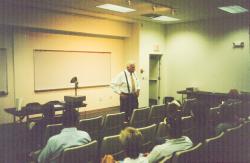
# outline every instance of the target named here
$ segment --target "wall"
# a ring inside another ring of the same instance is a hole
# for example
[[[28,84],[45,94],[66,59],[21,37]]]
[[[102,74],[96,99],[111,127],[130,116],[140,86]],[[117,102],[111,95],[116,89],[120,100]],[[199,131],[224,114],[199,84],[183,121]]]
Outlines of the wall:
[[[7,122],[13,119],[12,118],[12,117],[4,112],[3,108],[13,106],[14,102],[14,88],[13,63],[12,43],[12,29],[8,27],[9,28],[1,26],[0,27],[0,48],[6,48],[7,58],[7,77],[8,95],[6,96],[1,96],[0,99],[0,123]]]
[[[73,95],[75,90],[56,91],[36,93],[34,91],[34,80],[33,49],[65,50],[96,51],[104,51],[111,52],[111,76],[115,76],[119,71],[123,70],[126,62],[125,56],[127,53],[125,50],[125,39],[131,36],[132,25],[129,23],[96,18],[87,16],[77,15],[41,10],[10,8],[1,8],[4,6],[1,6],[0,23],[0,27],[5,29],[0,30],[0,41],[1,48],[7,48],[8,54],[8,85],[9,95],[0,98],[0,123],[7,123],[12,121],[12,117],[8,114],[4,112],[4,108],[13,107],[15,106],[15,98],[20,97],[24,98],[24,104],[31,102],[37,102],[44,103],[51,100],[63,100],[63,95]],[[99,87],[97,88],[86,88],[78,90],[78,94],[87,96],[87,101],[88,106],[83,110],[91,110],[115,106],[119,106],[119,100],[117,95],[113,93],[109,87]],[[135,40],[135,38],[131,38],[131,40]],[[126,44],[130,44],[128,40]]]
[[[15,31],[14,38],[14,50],[15,54],[14,57],[15,65],[14,63],[15,75],[15,85],[16,97],[20,97],[24,98],[24,103],[32,102],[36,101],[37,102],[44,103],[50,100],[63,100],[64,95],[73,95],[75,90],[60,91],[56,91],[37,93],[34,92],[34,69],[33,50],[36,49],[54,50],[77,51],[90,51],[111,52],[111,76],[114,76],[116,71],[122,69],[123,61],[123,53],[124,49],[123,44],[123,39],[116,39],[95,37],[66,35],[24,31],[23,30]],[[86,95],[88,105],[86,109],[95,109],[109,107],[118,105],[118,100],[113,99],[114,92],[108,87],[102,87],[98,88],[85,88],[79,89],[78,95]],[[47,69],[48,74],[51,69]],[[96,71],[89,69],[89,71]],[[56,67],[60,65],[54,65]],[[46,67],[43,68],[46,70]]]
[[[180,98],[176,93],[177,90],[181,90],[187,87],[197,87],[201,90],[215,92],[228,92],[230,88],[235,88],[241,91],[250,91],[250,78],[249,35],[249,22],[247,18],[242,17],[228,18],[194,22],[171,25],[166,25],[166,42],[167,56],[163,62],[168,66],[162,69],[164,74],[163,79],[166,83],[166,87],[163,87],[163,91],[170,95]],[[232,43],[235,41],[242,41],[246,44],[244,48],[233,48]]]
[[[144,73],[141,76],[141,95],[139,99],[139,102],[141,107],[148,106],[149,104],[149,54],[163,54],[163,58],[165,58],[166,51],[165,50],[165,30],[164,26],[165,25],[148,22],[141,22],[140,25],[140,31],[139,38],[140,42],[139,47],[139,62],[140,68],[144,69]],[[165,87],[165,82],[164,84],[161,80],[161,88]],[[163,97],[163,93],[161,90],[161,97]],[[163,67],[167,65],[162,64],[162,68]],[[161,76],[165,75],[166,74],[161,74]],[[162,101],[162,99],[159,100]]]

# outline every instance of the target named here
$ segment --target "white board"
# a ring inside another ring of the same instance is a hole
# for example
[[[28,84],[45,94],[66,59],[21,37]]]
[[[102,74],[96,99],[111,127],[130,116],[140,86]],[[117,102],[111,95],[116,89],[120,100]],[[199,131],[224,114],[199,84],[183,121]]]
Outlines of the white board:
[[[34,69],[35,87],[35,91],[52,90],[63,89],[68,88],[72,88],[75,86],[70,83],[71,78],[75,76],[78,78],[79,86],[80,87],[104,86],[109,85],[111,77],[111,52],[97,52],[75,51],[71,51],[49,50],[34,50]]]
[[[6,94],[7,92],[7,56],[6,49],[4,48],[0,48],[0,93]]]

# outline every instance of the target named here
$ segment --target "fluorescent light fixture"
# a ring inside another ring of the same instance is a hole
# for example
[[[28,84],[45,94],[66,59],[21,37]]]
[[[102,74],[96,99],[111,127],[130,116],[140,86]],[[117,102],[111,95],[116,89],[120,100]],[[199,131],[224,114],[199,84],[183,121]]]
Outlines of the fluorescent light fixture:
[[[133,9],[117,5],[111,4],[102,4],[104,5],[95,6],[99,8],[115,11],[118,12],[120,12],[124,13],[131,12],[135,11],[135,9]]]
[[[154,19],[152,20],[163,21],[178,21],[179,19],[171,17],[165,16],[159,16],[151,19]]]
[[[248,12],[248,9],[246,9],[242,7],[237,5],[232,5],[234,6],[230,6],[218,7],[218,8],[226,12],[228,12],[234,14]]]

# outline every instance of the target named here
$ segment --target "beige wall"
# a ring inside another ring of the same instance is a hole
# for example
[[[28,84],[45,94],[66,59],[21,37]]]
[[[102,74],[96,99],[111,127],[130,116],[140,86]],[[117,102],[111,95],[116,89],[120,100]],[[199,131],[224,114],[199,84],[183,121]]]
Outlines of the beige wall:
[[[13,106],[14,102],[14,88],[13,63],[12,44],[12,29],[8,27],[9,28],[0,26],[0,47],[2,48],[6,48],[7,56],[7,76],[8,94],[9,95],[0,97],[0,123],[7,122],[8,122],[13,119],[12,118],[10,115],[5,113],[3,109],[4,108]]]
[[[141,22],[140,25],[140,33],[139,38],[140,42],[139,47],[139,62],[140,68],[144,69],[144,73],[141,76],[141,95],[139,99],[141,108],[142,107],[150,105],[149,104],[149,54],[163,54],[163,58],[165,58],[166,51],[165,50],[165,30],[164,25],[154,23],[146,22]],[[161,88],[166,86],[162,82],[161,87]],[[162,98],[162,94],[161,92],[161,96]],[[164,75],[163,73],[162,76]]]
[[[249,24],[248,19],[239,17],[240,18],[230,19],[228,18],[213,20],[202,21],[172,25],[166,26],[166,44],[167,56],[162,63],[167,65],[164,70],[163,80],[166,84],[163,91],[170,95],[180,98],[176,93],[177,90],[181,90],[187,87],[198,87],[200,90],[216,92],[228,92],[230,88],[235,88],[241,91],[250,91],[250,71],[249,67],[250,63],[249,42]],[[244,48],[234,48],[232,43],[236,41],[242,41],[246,44]]]
[[[53,34],[34,32],[20,31],[16,31],[14,35],[14,53],[15,51],[14,59],[15,63],[14,67],[15,71],[15,83],[16,97],[20,97],[24,98],[24,103],[36,101],[42,103],[44,103],[50,100],[58,100],[62,101],[64,95],[74,95],[74,90],[62,91],[55,91],[40,93],[34,93],[34,70],[33,49],[55,50],[76,51],[92,51],[107,52],[111,52],[111,76],[114,76],[117,70],[121,70],[122,69],[124,54],[123,39],[116,39],[95,37],[81,36],[64,35],[58,34]],[[93,109],[109,107],[118,105],[118,99],[113,99],[116,97],[109,87],[102,87],[98,88],[84,88],[79,90],[79,95],[86,95],[88,105],[87,109]],[[50,69],[46,70],[49,74]],[[96,72],[90,69],[90,71]],[[55,67],[58,65],[54,65]]]
[[[75,90],[56,91],[37,93],[34,92],[34,76],[33,53],[34,49],[86,51],[102,51],[111,52],[111,77],[115,76],[119,71],[123,70],[126,62],[126,56],[127,52],[125,49],[126,45],[129,45],[130,39],[126,39],[131,36],[132,28],[132,24],[118,21],[114,21],[85,16],[73,15],[42,10],[29,10],[15,9],[17,10],[3,9],[1,5],[0,24],[1,28],[6,27],[6,29],[0,30],[1,44],[1,48],[6,47],[8,52],[8,85],[9,95],[0,98],[0,123],[7,123],[12,121],[12,117],[8,114],[4,112],[4,108],[13,107],[15,106],[15,98],[20,97],[24,98],[23,105],[30,102],[37,102],[44,103],[51,100],[63,100],[63,95],[73,95]],[[117,95],[108,87],[97,87],[95,88],[83,88],[78,91],[78,95],[86,95],[87,99],[86,103],[88,104],[86,110],[90,110],[110,107],[119,105],[119,100]],[[136,36],[131,38],[134,43]],[[136,50],[132,52],[137,52]]]
[[[129,37],[131,34],[130,24],[125,22],[108,20],[94,17],[79,15],[75,15],[66,13],[49,11],[50,10],[43,10],[36,8],[30,8],[16,7],[12,5],[10,6],[3,3],[0,7],[0,24],[12,25],[20,27],[24,27],[54,30],[57,31],[63,31],[72,32],[80,34],[88,34],[108,36],[115,37],[113,36],[120,37]]]

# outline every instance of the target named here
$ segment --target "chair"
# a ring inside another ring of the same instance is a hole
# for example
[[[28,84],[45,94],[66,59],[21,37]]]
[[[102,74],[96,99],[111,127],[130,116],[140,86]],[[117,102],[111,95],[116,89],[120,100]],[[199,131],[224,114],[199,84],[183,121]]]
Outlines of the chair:
[[[192,132],[194,128],[194,120],[192,116],[188,116],[180,118],[182,119],[182,127],[183,135],[190,136],[192,135]]]
[[[64,149],[64,150],[61,157],[61,163],[96,163],[97,155],[97,149],[98,145],[96,140],[91,142],[90,143],[75,147],[72,147]]]
[[[247,102],[243,102],[239,104],[238,105],[238,112],[240,117],[247,118],[250,114],[250,102],[249,101]]]
[[[80,120],[79,124],[78,129],[81,130],[88,132],[92,140],[99,140],[100,138],[100,133],[102,125],[102,121],[103,117],[102,116],[98,116],[98,117],[88,119],[84,119]]]
[[[171,96],[167,96],[163,98],[163,103],[166,104],[167,104],[173,101],[174,99],[175,98]]]
[[[120,142],[119,137],[119,135],[112,135],[114,136],[110,136],[104,137],[101,143],[100,148],[100,158],[104,157],[107,154],[111,154],[115,159],[116,160],[120,160],[124,159],[125,155],[122,145]]]
[[[30,114],[34,113],[37,113],[41,111],[42,107],[42,105],[41,104],[37,102],[32,102],[34,103],[30,103],[26,104],[25,108],[23,110],[28,113]],[[27,116],[27,121],[29,121],[29,116]]]
[[[156,138],[161,138],[165,139],[169,138],[169,126],[163,122],[160,122],[160,123],[157,128],[156,134]]]
[[[241,128],[240,130],[241,136],[239,139],[240,139],[240,141],[241,151],[245,153],[242,153],[240,154],[245,156],[241,158],[247,161],[245,162],[250,162],[250,155],[249,157],[250,150],[249,145],[250,147],[250,138],[249,140],[250,134],[250,121],[246,122],[245,122]]]
[[[240,159],[245,157],[243,156],[249,154],[244,151],[248,150],[244,148],[244,143],[247,143],[243,141],[242,136],[244,132],[242,129],[243,124],[241,124],[236,127],[228,129],[226,131],[223,138],[222,138],[224,150],[223,148],[224,155],[221,157],[223,157],[223,161],[228,162],[242,162]],[[248,149],[248,146],[247,147]]]
[[[172,159],[172,163],[203,163],[202,156],[203,151],[204,147],[203,149],[203,145],[202,143],[198,143],[197,145],[189,149],[181,151],[176,152],[173,157]]]
[[[217,126],[219,124],[220,120],[220,113],[221,107],[217,106],[219,107],[214,107],[209,109],[209,120],[211,125],[213,126]]]
[[[166,157],[162,160],[158,162],[160,163],[172,163],[172,154],[171,156]]]
[[[50,124],[52,125],[47,125],[45,131],[44,138],[43,143],[44,141],[43,145],[46,145],[47,142],[50,137],[55,135],[59,134],[63,127],[63,125],[61,124]]]
[[[191,112],[193,105],[193,103],[197,102],[197,99],[193,98],[194,99],[186,99],[183,104],[183,109],[182,107],[183,111],[184,116],[189,116]]]
[[[152,105],[150,111],[148,119],[149,119],[149,124],[159,124],[166,116],[166,111],[167,113],[166,105],[164,104],[160,104],[162,105]]]
[[[148,122],[148,118],[150,110],[150,109],[148,106],[147,108],[139,109],[134,109],[130,120],[129,125],[136,128],[140,127],[144,127],[147,126]]]
[[[151,151],[152,147],[153,149],[154,144],[156,129],[157,125],[156,124],[152,124],[152,125],[146,127],[140,128],[137,129],[142,133],[143,139],[142,151],[144,152],[148,152]]]
[[[222,162],[223,162],[223,154],[224,146],[223,148],[224,142],[222,141],[223,135],[224,137],[224,132],[223,132],[218,135],[218,136],[211,138],[205,140],[206,145],[204,150],[203,161],[205,163]]]
[[[123,129],[124,125],[125,117],[125,113],[123,112],[119,113],[111,114],[107,114],[105,118],[103,123],[102,134],[103,137],[108,136],[119,134],[119,132]]]

